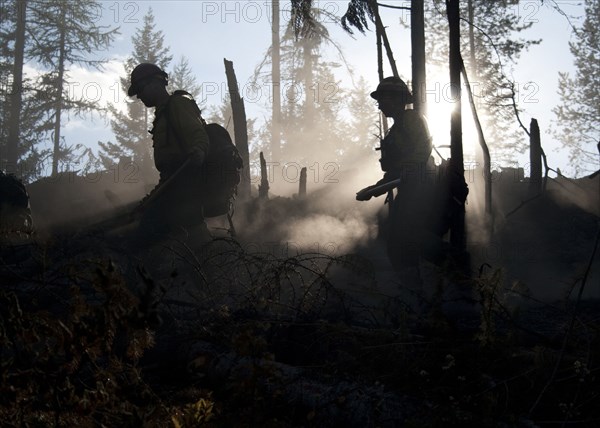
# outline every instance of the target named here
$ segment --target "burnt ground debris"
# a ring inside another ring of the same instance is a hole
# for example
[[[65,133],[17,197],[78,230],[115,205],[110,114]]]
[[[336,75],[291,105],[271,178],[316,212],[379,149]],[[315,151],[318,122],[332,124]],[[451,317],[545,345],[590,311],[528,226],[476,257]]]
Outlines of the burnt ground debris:
[[[571,426],[595,426],[598,419],[598,302],[592,272],[581,303],[574,300],[582,281],[567,283],[565,278],[584,271],[593,248],[598,218],[572,204],[564,204],[550,192],[509,215],[496,233],[504,253],[472,245],[473,263],[489,263],[467,280],[440,274],[429,266],[428,289],[403,291],[376,238],[363,243],[351,254],[300,250],[296,247],[255,247],[250,242],[274,242],[291,213],[299,219],[315,211],[314,200],[282,197],[238,207],[238,223],[260,223],[254,228],[240,228],[237,241],[224,236],[199,247],[181,236],[161,244],[151,251],[134,254],[96,234],[77,233],[3,244],[0,269],[2,308],[2,388],[0,413],[9,426],[25,425],[218,426],[546,426],[565,423]],[[451,302],[452,288],[469,290],[470,301]],[[543,295],[542,287],[553,287],[565,280],[559,292]],[[507,213],[521,201],[505,202]]]

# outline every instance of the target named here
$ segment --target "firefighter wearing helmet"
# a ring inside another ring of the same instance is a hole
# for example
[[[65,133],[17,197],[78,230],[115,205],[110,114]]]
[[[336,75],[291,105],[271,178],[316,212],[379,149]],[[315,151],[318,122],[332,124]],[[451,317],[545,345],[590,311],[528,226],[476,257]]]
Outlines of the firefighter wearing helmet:
[[[428,222],[432,217],[430,200],[431,172],[434,167],[431,156],[432,144],[426,121],[417,111],[406,107],[413,103],[413,96],[404,81],[397,77],[387,77],[380,82],[375,91],[370,94],[377,101],[379,110],[388,118],[392,118],[394,122],[388,133],[381,141],[381,151],[380,166],[384,173],[384,177],[379,182],[358,192],[355,199],[363,201],[386,193],[391,190],[396,190],[396,195],[391,203],[390,212],[386,233],[389,259],[396,270],[401,273],[416,269],[421,257],[435,259],[441,240],[431,232]],[[407,282],[419,282],[418,275],[409,274]]]
[[[204,121],[201,117],[191,96],[172,95],[167,91],[168,75],[157,65],[150,63],[141,63],[132,70],[130,77],[130,86],[127,92],[130,97],[137,97],[146,107],[156,109],[151,131],[155,165],[160,174],[159,183],[142,204],[143,209],[139,236],[150,237],[164,236],[175,230],[186,230],[202,228],[202,234],[208,233],[203,217],[201,201],[198,192],[201,167],[209,148],[209,142]]]

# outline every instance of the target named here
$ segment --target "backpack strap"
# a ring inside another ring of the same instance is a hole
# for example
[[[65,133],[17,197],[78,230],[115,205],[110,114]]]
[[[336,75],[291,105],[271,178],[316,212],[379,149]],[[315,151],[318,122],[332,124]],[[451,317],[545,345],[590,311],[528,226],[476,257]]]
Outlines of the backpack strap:
[[[167,142],[170,143],[169,139],[171,132],[176,136],[177,144],[183,153],[183,148],[181,145],[181,136],[177,135],[177,133],[172,124],[170,113],[170,103],[174,96],[183,97],[189,100],[190,103],[194,108],[201,122],[206,130],[206,123],[201,115],[201,111],[192,95],[188,92],[184,90],[175,90],[171,95],[167,101],[165,108],[164,114],[166,114],[168,131],[167,134]],[[209,151],[210,149],[210,140],[209,142]]]

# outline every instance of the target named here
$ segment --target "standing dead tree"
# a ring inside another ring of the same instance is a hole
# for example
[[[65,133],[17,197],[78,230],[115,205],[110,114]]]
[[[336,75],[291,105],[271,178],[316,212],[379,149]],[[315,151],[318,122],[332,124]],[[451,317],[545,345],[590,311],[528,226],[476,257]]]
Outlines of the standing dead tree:
[[[534,196],[542,192],[542,152],[540,130],[538,123],[536,119],[531,119],[530,126],[530,173],[529,192],[529,196]]]
[[[233,62],[224,59],[226,74],[231,102],[234,127],[235,144],[242,158],[244,166],[242,172],[241,182],[239,188],[239,194],[242,199],[249,199],[251,192],[250,186],[249,155],[248,140],[246,114],[243,99],[241,98],[233,66]]]
[[[264,157],[263,152],[260,152],[260,164],[261,182],[258,188],[259,199],[268,199],[269,185],[267,171],[266,161]]]

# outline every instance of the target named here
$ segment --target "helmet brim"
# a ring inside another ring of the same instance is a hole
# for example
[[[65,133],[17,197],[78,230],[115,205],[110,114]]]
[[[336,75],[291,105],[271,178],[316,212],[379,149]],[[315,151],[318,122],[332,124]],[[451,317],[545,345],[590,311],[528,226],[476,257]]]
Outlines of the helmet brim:
[[[378,90],[374,91],[369,95],[373,98],[373,99],[378,100],[382,97],[383,94],[391,94],[397,97],[397,98],[402,99],[405,104],[412,104],[413,102],[413,96],[409,93],[408,93],[401,91],[392,91],[386,90],[384,91]]]
[[[131,97],[135,96],[138,92],[138,85],[134,84],[131,84],[127,92],[128,96]]]

